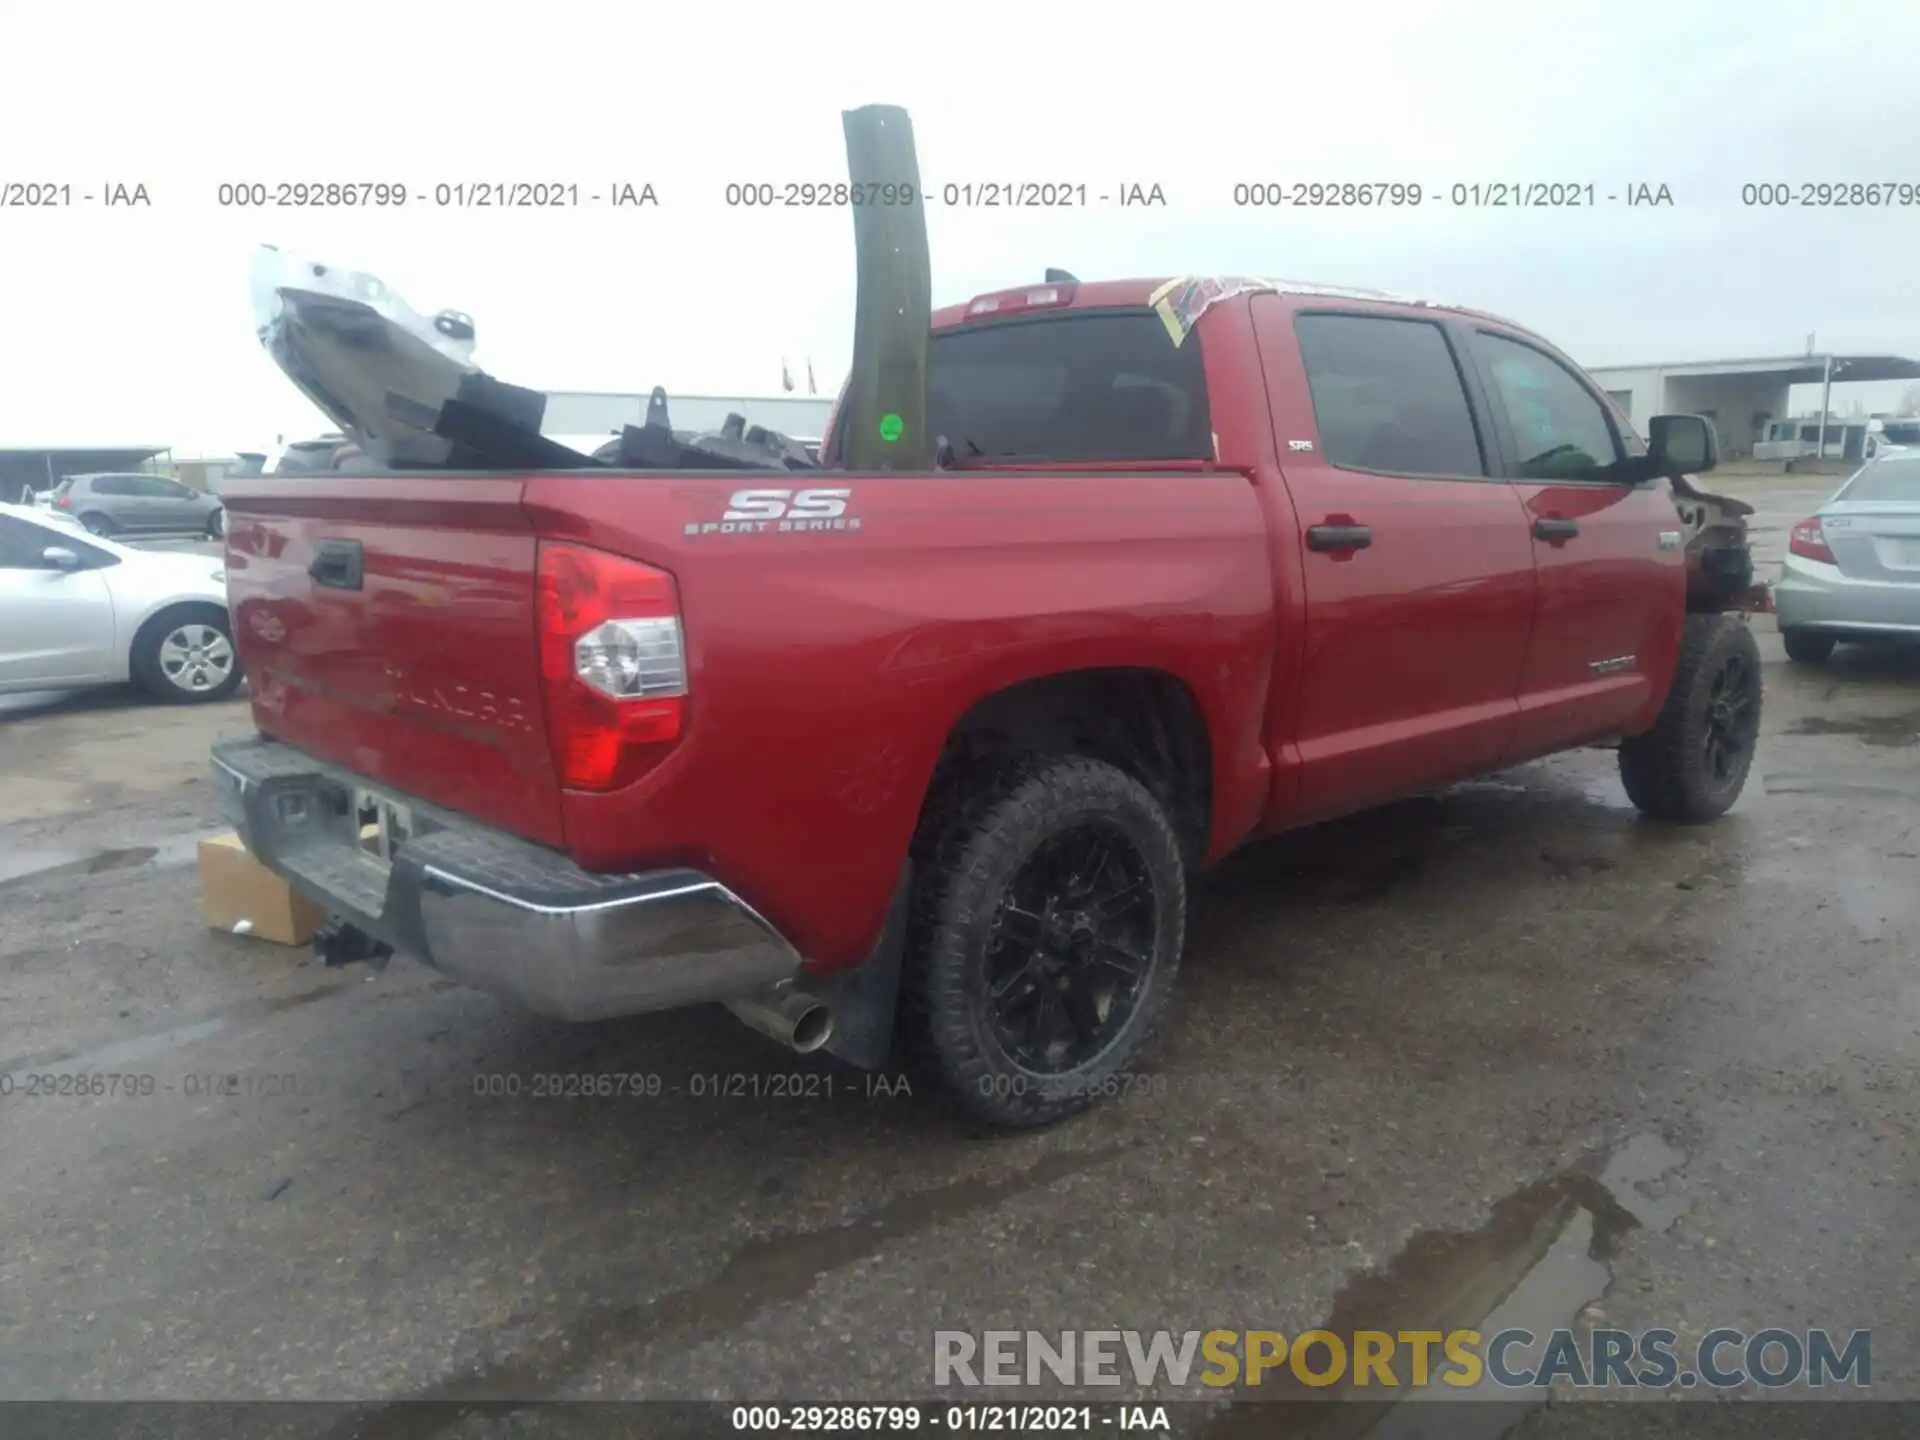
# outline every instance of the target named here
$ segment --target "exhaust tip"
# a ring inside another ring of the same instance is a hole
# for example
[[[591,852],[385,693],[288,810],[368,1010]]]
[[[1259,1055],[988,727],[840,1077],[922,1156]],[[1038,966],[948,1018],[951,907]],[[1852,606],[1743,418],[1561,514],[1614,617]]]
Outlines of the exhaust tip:
[[[797,1053],[805,1054],[814,1052],[824,1046],[831,1037],[833,1026],[832,1010],[826,1005],[815,1004],[805,1010],[794,1022],[790,1044]]]
[[[833,1035],[833,1014],[831,1006],[815,998],[784,987],[777,987],[772,991],[727,1000],[722,1003],[747,1025],[799,1053],[811,1053],[825,1046]]]

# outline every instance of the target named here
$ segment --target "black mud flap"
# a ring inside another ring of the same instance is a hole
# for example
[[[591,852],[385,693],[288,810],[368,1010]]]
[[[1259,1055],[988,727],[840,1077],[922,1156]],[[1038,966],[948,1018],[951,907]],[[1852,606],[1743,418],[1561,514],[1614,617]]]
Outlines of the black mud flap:
[[[883,929],[868,959],[856,968],[809,985],[806,989],[833,1009],[833,1026],[824,1050],[847,1063],[871,1070],[883,1068],[891,1057],[911,889],[911,861],[902,870]]]

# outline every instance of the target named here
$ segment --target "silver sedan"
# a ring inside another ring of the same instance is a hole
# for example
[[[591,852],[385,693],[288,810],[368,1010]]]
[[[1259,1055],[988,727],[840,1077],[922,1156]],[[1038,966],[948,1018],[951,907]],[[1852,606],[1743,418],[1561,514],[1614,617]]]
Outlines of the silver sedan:
[[[1774,609],[1788,655],[1795,662],[1818,663],[1828,658],[1837,642],[1920,638],[1920,450],[1891,450],[1863,466],[1814,515],[1794,525],[1779,580],[1773,588]]]

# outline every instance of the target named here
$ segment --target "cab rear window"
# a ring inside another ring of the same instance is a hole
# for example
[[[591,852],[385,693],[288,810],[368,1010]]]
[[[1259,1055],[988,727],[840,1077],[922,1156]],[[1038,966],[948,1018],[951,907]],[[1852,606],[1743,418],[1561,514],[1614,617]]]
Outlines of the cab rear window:
[[[929,340],[928,431],[949,441],[960,464],[983,458],[1057,463],[1212,459],[1213,451],[1199,336],[1191,334],[1177,347],[1151,310],[1085,311],[943,330]]]

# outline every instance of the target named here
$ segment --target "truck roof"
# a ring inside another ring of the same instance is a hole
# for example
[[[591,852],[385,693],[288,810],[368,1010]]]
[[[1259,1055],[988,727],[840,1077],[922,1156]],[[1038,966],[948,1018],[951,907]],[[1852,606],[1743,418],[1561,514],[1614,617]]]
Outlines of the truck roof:
[[[1502,317],[1456,304],[1371,288],[1289,279],[1186,275],[1081,282],[1061,282],[1059,288],[1071,288],[1071,297],[1057,304],[1060,309],[1148,307],[1170,311],[1190,327],[1210,305],[1237,295],[1255,293],[1343,299],[1390,306],[1403,306],[1477,317],[1520,329],[1525,329]],[[1028,286],[1010,287],[936,309],[931,318],[935,330],[958,325],[977,313],[982,301],[1052,288],[1051,281]]]

